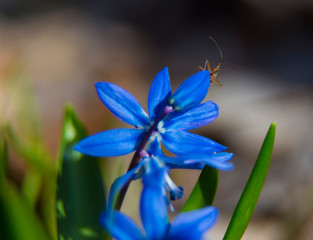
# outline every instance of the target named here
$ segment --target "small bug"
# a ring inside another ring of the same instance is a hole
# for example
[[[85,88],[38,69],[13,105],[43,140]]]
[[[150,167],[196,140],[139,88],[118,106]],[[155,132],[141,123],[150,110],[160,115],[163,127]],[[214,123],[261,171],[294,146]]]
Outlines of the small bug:
[[[223,87],[222,83],[217,79],[217,76],[219,72],[221,69],[223,62],[223,55],[221,50],[217,42],[210,36],[209,37],[214,43],[217,47],[219,51],[220,55],[220,61],[212,70],[209,62],[207,59],[204,65],[204,67],[200,66],[199,67],[200,70],[208,70],[210,72],[211,82],[213,84],[217,86]]]

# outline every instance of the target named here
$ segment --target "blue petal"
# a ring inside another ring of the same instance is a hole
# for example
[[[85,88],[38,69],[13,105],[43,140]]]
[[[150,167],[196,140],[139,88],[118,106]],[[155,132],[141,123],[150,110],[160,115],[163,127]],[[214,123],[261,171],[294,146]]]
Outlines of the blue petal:
[[[165,133],[161,134],[162,138],[162,141],[166,148],[170,150],[172,152],[177,155],[184,154],[192,152],[192,153],[197,152],[202,152],[209,153],[220,152],[226,150],[227,148],[221,145],[216,142],[205,137],[190,133],[186,131],[176,131],[172,130],[174,131],[165,131]]]
[[[170,80],[169,76],[168,69],[166,66],[162,71],[157,74],[154,79],[151,86],[148,97],[148,107],[149,115],[152,121],[155,121],[157,117],[159,117],[162,113],[164,109],[164,108],[168,103],[168,99],[171,93]]]
[[[201,165],[207,165],[220,170],[232,170],[234,166],[233,165],[232,163],[226,162],[233,158],[233,154],[231,153],[224,152],[215,154],[207,154],[199,152],[194,152],[196,153],[191,153],[182,155],[177,157],[164,157],[160,158],[164,161],[172,168],[187,168],[194,169],[201,168]]]
[[[174,220],[171,226],[169,234],[167,239],[182,239],[187,240],[202,239],[203,235],[213,226],[217,219],[218,215],[218,210],[213,207],[206,207],[204,208],[179,214]]]
[[[82,140],[76,145],[75,144],[74,150],[78,151],[87,155],[102,157],[117,156],[124,155],[130,153],[135,150],[145,132],[145,129],[114,129],[106,131],[93,135],[92,135]]]
[[[220,170],[231,170],[235,167],[234,166],[232,163],[228,162],[231,158],[232,160],[233,155],[232,153],[222,152],[223,153],[211,154],[200,154],[196,156],[197,158],[192,159],[192,157],[187,156],[185,157],[190,159],[188,160],[187,161],[186,159],[185,164],[189,165],[190,164],[192,165],[202,163],[200,164],[204,164]]]
[[[155,167],[151,166],[152,170],[150,173],[145,175],[143,179],[144,186],[141,197],[140,206],[140,212],[143,225],[145,230],[147,234],[148,239],[162,239],[166,233],[168,229],[168,223],[167,206],[165,197],[162,191],[162,184],[165,172],[165,168],[161,168],[153,169]]]
[[[113,222],[111,222],[110,217],[106,212],[102,212],[100,217],[100,221],[102,225],[111,235],[113,237],[118,240],[139,240],[144,239],[143,235],[140,230],[136,223],[129,217],[126,215],[117,211],[113,211]]]
[[[164,156],[159,156],[159,158],[167,164],[165,165],[171,169],[196,169],[198,170],[203,168],[204,166],[204,165],[200,163],[196,164],[185,164],[186,159],[183,155],[176,157],[170,157],[166,156],[162,155]]]
[[[210,84],[210,72],[208,71],[201,71],[193,75],[184,81],[172,95],[169,100],[169,103],[173,106],[175,110],[179,110],[182,111],[192,107],[200,103],[205,97],[208,91]]]
[[[204,166],[203,164],[193,164],[183,165],[179,164],[167,163],[169,164],[165,164],[171,169],[188,169],[197,170],[201,170],[205,167]]]
[[[110,111],[119,119],[136,127],[144,127],[151,124],[148,116],[139,103],[129,92],[118,86],[114,84],[105,82],[99,82],[95,84],[98,94],[98,95],[101,100]]]
[[[164,123],[163,128],[167,129],[168,130],[187,130],[197,128],[206,125],[210,123],[216,119],[218,115],[218,105],[211,101],[209,101],[202,104],[192,108],[185,112],[184,113],[176,112],[171,113],[169,121],[165,120]]]

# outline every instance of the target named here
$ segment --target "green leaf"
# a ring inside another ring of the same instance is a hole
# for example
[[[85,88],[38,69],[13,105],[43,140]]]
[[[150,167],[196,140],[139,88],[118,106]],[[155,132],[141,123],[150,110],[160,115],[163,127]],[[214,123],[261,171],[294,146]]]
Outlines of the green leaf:
[[[80,140],[87,136],[85,129],[71,106],[67,106],[65,116],[60,151],[58,178],[57,205],[57,217],[58,239],[103,239],[103,230],[99,222],[99,217],[105,206],[105,198],[103,182],[100,171],[97,159],[89,156],[86,156],[78,152],[73,150],[74,145]]]
[[[22,189],[21,190],[23,195],[25,199],[34,210],[36,208],[37,200],[39,199],[40,191],[44,181],[43,180],[42,173],[40,173],[32,168],[28,168],[25,174],[22,185]]]
[[[214,168],[207,166],[205,166],[202,171],[196,184],[193,190],[185,204],[182,209],[182,212],[194,210],[210,205],[212,205],[216,194],[218,183],[218,170]]]
[[[45,240],[50,239],[44,229],[39,219],[29,206],[29,204],[23,201],[23,199],[13,187],[7,184],[0,192],[0,211],[1,239],[16,240],[23,240],[27,239],[38,240]]]
[[[6,142],[2,139],[0,139],[0,225],[1,239],[10,240],[23,240],[27,239],[38,240],[46,240],[50,239],[44,229],[37,215],[29,205],[13,186],[7,181],[6,176],[6,167],[8,159],[7,152],[7,147]]]
[[[46,229],[48,229],[51,236],[56,235],[56,228],[55,213],[50,206],[54,206],[56,191],[56,180],[57,170],[54,162],[50,154],[45,148],[43,142],[31,143],[21,139],[19,135],[14,130],[10,124],[6,124],[4,127],[5,136],[8,138],[8,142],[12,148],[21,158],[25,162],[27,166],[23,183],[22,184],[22,193],[30,206],[34,208],[36,207],[45,224]]]
[[[0,189],[3,189],[6,184],[6,174],[8,162],[7,149],[7,144],[5,140],[1,137],[0,140]]]
[[[262,188],[266,178],[268,172],[272,154],[273,150],[274,141],[275,137],[276,123],[272,123],[269,129],[265,138],[259,154],[253,169],[248,180],[239,200],[236,207],[232,217],[230,223],[224,236],[223,240],[239,240],[243,235],[248,225],[253,213],[260,195]]]

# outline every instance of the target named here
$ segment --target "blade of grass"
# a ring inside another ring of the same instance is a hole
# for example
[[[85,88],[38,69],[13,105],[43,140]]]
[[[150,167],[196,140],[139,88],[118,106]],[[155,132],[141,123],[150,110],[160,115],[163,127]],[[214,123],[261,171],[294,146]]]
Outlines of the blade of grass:
[[[0,214],[1,234],[1,238],[5,239],[16,240],[23,240],[27,239],[38,240],[45,240],[50,239],[44,229],[37,215],[30,209],[29,204],[24,202],[22,197],[18,193],[15,188],[14,188],[8,184],[0,191]]]
[[[43,181],[42,174],[32,168],[28,168],[26,172],[25,173],[24,179],[22,185],[21,192],[26,201],[28,202],[30,206],[34,209],[36,208],[37,201],[39,198],[41,188]]]
[[[100,171],[97,159],[92,157],[81,154],[73,150],[73,147],[78,141],[87,136],[85,129],[71,106],[67,106],[65,116],[60,151],[58,178],[57,204],[57,217],[58,239],[87,239],[103,239],[103,230],[99,222],[100,213],[104,210],[105,202],[105,198],[103,182]]]
[[[33,240],[46,240],[50,239],[45,231],[43,226],[40,221],[37,215],[29,205],[19,193],[9,182],[6,177],[6,173],[8,157],[7,152],[7,144],[1,137],[0,142],[0,225],[1,239],[16,240],[32,239]]]
[[[194,210],[210,205],[212,205],[216,194],[218,183],[218,170],[210,167],[209,166],[205,166],[202,171],[196,184],[193,190],[188,199],[184,205],[181,211],[182,212],[184,212]]]
[[[254,211],[269,169],[269,167],[273,150],[275,135],[276,127],[276,123],[272,123],[269,129],[265,138],[259,154],[253,169],[248,180],[239,200],[235,209],[229,225],[225,234],[223,240],[239,240],[243,235],[248,225]]]
[[[5,140],[1,137],[0,140],[0,189],[4,188],[4,187],[6,184],[6,172],[8,163],[7,148],[7,144]]]
[[[21,158],[27,164],[27,168],[22,186],[22,192],[30,205],[34,207],[40,202],[38,211],[43,218],[43,221],[51,236],[53,236],[56,232],[55,212],[51,208],[55,200],[55,194],[56,184],[55,186],[57,172],[56,167],[49,153],[44,146],[43,141],[30,143],[31,142],[25,142],[14,130],[11,125],[7,123],[4,126],[4,133],[8,140],[8,142],[12,148]]]

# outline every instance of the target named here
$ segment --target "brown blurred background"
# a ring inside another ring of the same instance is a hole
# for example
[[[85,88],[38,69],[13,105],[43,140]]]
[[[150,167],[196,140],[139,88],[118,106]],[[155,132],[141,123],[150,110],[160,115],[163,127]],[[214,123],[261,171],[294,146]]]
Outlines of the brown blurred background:
[[[224,60],[233,64],[225,64],[218,77],[225,87],[211,87],[207,98],[216,102],[220,107],[220,116],[215,122],[196,131],[229,147],[229,151],[234,153],[235,171],[220,174],[220,184],[215,204],[221,209],[220,220],[216,228],[209,234],[212,240],[221,239],[233,210],[251,170],[268,127],[272,121],[277,121],[277,135],[271,169],[255,213],[244,238],[249,240],[270,239],[285,240],[298,239],[312,240],[313,212],[313,107],[313,2],[309,0],[293,1],[289,0],[183,1],[126,1],[66,0],[60,1],[44,0],[0,0],[0,119],[12,121],[22,134],[33,129],[30,125],[25,126],[25,116],[33,117],[29,112],[39,112],[41,130],[48,148],[56,155],[60,136],[64,104],[71,101],[91,134],[107,129],[128,126],[114,118],[98,99],[93,84],[98,81],[107,81],[115,83],[130,91],[145,107],[149,87],[155,74],[165,66],[169,67],[173,90],[182,81],[195,72],[208,59],[215,67],[220,58],[217,48],[208,36],[212,36],[218,42],[224,55]],[[173,173],[177,183],[183,185],[187,196],[198,176],[197,171],[177,171]],[[17,159],[11,165],[12,176],[23,175],[23,166]],[[177,201],[176,208],[180,208],[185,200]],[[126,161],[132,156],[127,156],[118,162]],[[35,101],[25,101],[33,95]]]

